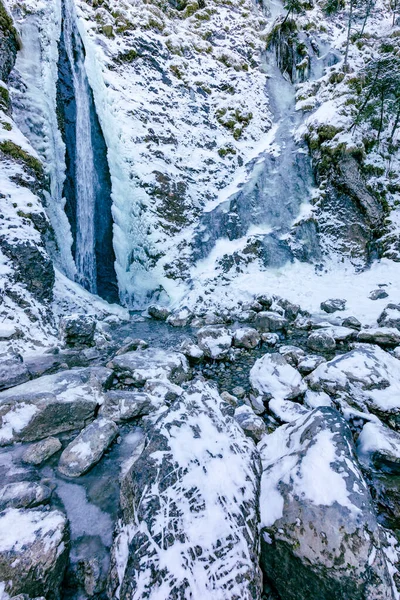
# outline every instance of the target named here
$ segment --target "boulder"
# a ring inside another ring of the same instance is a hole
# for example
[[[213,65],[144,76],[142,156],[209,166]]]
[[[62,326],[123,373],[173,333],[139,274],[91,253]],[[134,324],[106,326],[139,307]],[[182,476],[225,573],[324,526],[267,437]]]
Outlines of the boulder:
[[[34,441],[63,432],[83,427],[89,421],[93,419],[97,408],[103,401],[103,388],[110,381],[112,373],[109,369],[102,367],[92,367],[61,372],[53,375],[47,375],[7,390],[0,392],[0,445],[5,445],[18,441]]]
[[[359,342],[375,344],[385,347],[394,347],[400,344],[400,330],[392,327],[381,327],[379,328],[373,328],[359,331],[357,338]]]
[[[155,379],[167,379],[179,385],[190,378],[190,371],[187,359],[182,354],[157,348],[150,348],[143,350],[138,350],[134,352],[130,352],[114,358],[108,365],[113,370],[119,382],[124,385],[129,385],[137,387],[143,387],[148,380]]]
[[[22,359],[16,357],[0,361],[0,390],[8,389],[26,382],[30,379],[30,374],[26,365],[22,361]]]
[[[74,314],[65,316],[60,319],[59,328],[61,339],[68,347],[83,346],[89,346],[93,345],[94,336],[96,328],[96,321],[94,316],[81,314]]]
[[[289,423],[294,421],[308,412],[310,410],[298,403],[288,400],[284,400],[280,398],[272,398],[268,404],[268,410],[278,422],[283,423]]]
[[[62,448],[62,444],[57,438],[53,437],[49,437],[29,446],[22,456],[22,460],[24,463],[31,464],[36,466],[40,465],[47,460],[56,453]]]
[[[260,342],[261,338],[259,333],[256,329],[248,327],[244,327],[238,329],[234,331],[233,336],[233,342],[236,347],[248,349],[252,349],[256,347]]]
[[[321,391],[317,392],[312,390],[307,390],[304,397],[304,406],[310,409],[313,409],[321,407],[332,407],[332,401],[330,397],[325,392]]]
[[[164,321],[166,321],[169,316],[170,316],[171,312],[169,309],[164,306],[158,305],[150,305],[148,308],[148,314],[152,317],[157,320]]]
[[[290,365],[295,366],[305,358],[305,352],[301,348],[290,345],[282,346],[279,348],[279,352],[286,360]]]
[[[181,344],[178,350],[187,357],[191,364],[196,364],[202,362],[204,358],[204,353],[191,339],[185,339]]]
[[[206,326],[197,331],[197,342],[199,347],[204,353],[206,357],[216,360],[222,360],[227,356],[232,345],[232,335],[230,331],[224,327],[210,326]]]
[[[262,333],[261,335],[261,339],[263,343],[264,343],[268,346],[273,347],[279,342],[279,335],[275,333]]]
[[[299,305],[293,303],[286,299],[284,299],[280,298],[276,303],[284,309],[284,315],[288,320],[293,321],[296,319],[300,311],[301,310]]]
[[[227,407],[214,388],[198,380],[163,414],[150,430],[147,445],[123,479],[121,489],[121,519],[118,523],[111,558],[111,572],[108,590],[109,598],[152,600],[163,598],[174,600],[186,598],[222,598],[226,600],[259,600],[261,596],[261,578],[258,563],[258,513],[259,459],[253,442],[247,438],[235,420],[226,414]]]
[[[52,354],[32,355],[24,357],[24,363],[31,377],[34,378],[40,377],[44,375],[56,373],[58,371],[65,368],[65,360],[63,354]]]
[[[329,333],[331,333],[337,343],[348,343],[353,340],[357,337],[356,331],[352,328],[341,326],[333,326],[326,329]]]
[[[378,319],[378,324],[382,327],[396,328],[400,330],[400,305],[395,304],[390,302],[386,307],[381,314]]]
[[[180,310],[173,313],[168,316],[167,321],[168,324],[174,327],[183,327],[189,325],[189,324],[193,317],[193,313],[189,309],[185,307]]]
[[[32,598],[42,595],[56,600],[60,599],[60,588],[68,558],[68,529],[66,517],[60,511],[26,510],[10,508],[0,514],[0,581],[4,582],[4,590],[8,595],[25,594]]]
[[[342,326],[344,327],[351,328],[356,330],[360,330],[362,326],[361,322],[356,318],[352,316],[349,316],[342,321]]]
[[[103,404],[100,409],[99,414],[104,417],[110,419],[116,423],[123,422],[149,414],[154,408],[151,398],[148,394],[138,391],[120,390],[106,392]]]
[[[276,353],[265,355],[256,361],[250,372],[250,381],[253,389],[258,391],[262,395],[268,398],[292,399],[304,394],[306,387],[298,371],[291,366],[282,355]]]
[[[263,569],[283,600],[394,600],[394,595],[382,545],[381,535],[368,490],[355,457],[351,433],[343,417],[333,408],[318,408],[292,423],[279,428],[270,435],[264,437],[259,447],[263,466],[260,503],[262,535],[261,562]]]
[[[269,311],[262,311],[257,314],[255,318],[254,324],[256,328],[263,332],[271,332],[271,333],[283,331],[287,329],[289,323],[287,319],[281,315],[275,312]]]
[[[126,353],[138,350],[138,349],[142,350],[148,348],[148,343],[144,340],[136,338],[134,339],[130,339],[128,338],[124,343],[122,347],[118,349],[118,350],[115,354],[115,356],[119,356]]]
[[[311,350],[324,353],[331,352],[336,349],[336,342],[332,332],[328,330],[320,329],[309,334],[307,341],[307,345]]]
[[[300,373],[304,376],[309,374],[321,364],[327,361],[326,359],[320,356],[316,355],[307,355],[302,361],[298,363],[297,367]]]
[[[357,451],[361,461],[368,466],[370,465],[374,468],[395,475],[400,475],[400,434],[379,422],[367,422],[364,426],[357,440]]]
[[[0,512],[8,508],[32,508],[49,502],[53,491],[48,486],[35,482],[23,481],[9,484],[0,489]]]
[[[345,309],[346,304],[346,300],[342,299],[329,299],[321,303],[320,308],[325,312],[331,314],[338,311],[344,311]]]
[[[248,406],[242,405],[235,410],[234,417],[237,422],[243,430],[247,436],[251,438],[254,442],[258,443],[266,433],[266,426],[262,418],[256,415],[252,409]]]
[[[374,300],[383,299],[388,297],[388,293],[383,289],[381,288],[371,291],[368,297],[370,298],[368,299]]]
[[[257,296],[256,295],[256,300],[263,308],[267,310],[272,306],[273,302],[273,298],[271,295],[267,294],[261,294]]]
[[[61,455],[58,466],[59,471],[64,475],[70,477],[78,477],[84,474],[97,464],[106,450],[115,439],[118,433],[118,426],[112,421],[103,417],[99,417],[84,429],[64,450]]]

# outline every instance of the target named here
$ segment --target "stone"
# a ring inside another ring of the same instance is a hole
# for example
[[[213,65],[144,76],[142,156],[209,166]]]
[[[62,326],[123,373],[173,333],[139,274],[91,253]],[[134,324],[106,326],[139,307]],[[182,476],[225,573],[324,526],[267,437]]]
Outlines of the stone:
[[[22,456],[22,460],[24,463],[31,464],[36,466],[40,465],[47,460],[56,453],[62,448],[62,444],[57,438],[53,437],[49,437],[29,446]]]
[[[317,368],[321,364],[326,362],[326,359],[318,355],[307,355],[302,361],[298,363],[297,367],[300,373],[304,376],[309,374]]]
[[[145,340],[139,339],[135,338],[137,339],[130,339],[129,341],[125,341],[124,345],[120,348],[118,350],[115,355],[115,356],[119,356],[126,353],[138,350],[146,349],[148,348],[148,344]]]
[[[250,349],[257,347],[260,342],[261,338],[259,333],[256,329],[248,327],[244,327],[235,330],[233,334],[233,340],[234,346],[241,348]]]
[[[191,340],[186,338],[181,344],[178,350],[180,352],[186,356],[191,364],[197,364],[203,361],[204,357],[204,353],[202,349]]]
[[[221,360],[226,358],[232,345],[232,335],[230,331],[224,327],[206,326],[197,331],[197,342],[199,347],[204,353],[205,357],[217,360]]]
[[[378,328],[374,328],[362,330],[358,333],[357,338],[359,342],[375,344],[379,345],[383,347],[394,347],[400,344],[400,330],[393,327],[380,327]]]
[[[214,313],[206,313],[204,316],[204,324],[207,325],[214,325],[223,324],[224,322],[224,318]]]
[[[23,481],[9,484],[0,489],[0,512],[8,508],[32,508],[49,502],[53,491],[48,486],[35,482]]]
[[[78,477],[89,471],[94,465],[98,463],[107,449],[115,439],[118,433],[118,428],[116,424],[109,419],[99,417],[84,429],[64,450],[61,455],[58,466],[58,470],[64,475],[68,477]]]
[[[362,326],[361,322],[356,318],[352,316],[349,316],[342,321],[342,326],[344,327],[351,328],[356,330],[360,330]]]
[[[109,383],[112,377],[112,371],[103,367],[90,367],[70,370],[51,375],[44,376],[7,390],[0,392],[0,446],[5,445],[18,441],[34,441],[60,433],[84,427],[86,423],[94,418],[95,412],[103,400],[104,387]]]
[[[114,358],[108,365],[113,370],[119,382],[125,385],[131,385],[135,387],[143,387],[149,379],[167,379],[176,384],[179,385],[190,378],[190,371],[188,361],[184,355],[176,352],[167,351],[157,348],[150,348],[143,350],[138,350],[134,352],[130,352]]]
[[[348,343],[353,340],[356,339],[357,335],[356,331],[352,328],[345,327],[341,326],[333,326],[326,329],[329,333],[331,333],[337,343]]]
[[[332,352],[336,347],[336,342],[333,334],[329,331],[322,329],[310,333],[307,340],[307,345],[311,350],[324,353],[327,352]]]
[[[10,388],[26,382],[30,379],[30,375],[27,366],[23,363],[21,359],[16,357],[1,361],[0,364],[0,390],[2,390]]]
[[[279,348],[279,352],[286,360],[291,366],[297,366],[299,362],[303,360],[305,356],[305,352],[301,348],[290,345],[282,346]]]
[[[390,302],[386,307],[381,314],[378,319],[378,323],[381,327],[385,327],[396,328],[400,330],[400,305],[395,304]]]
[[[169,315],[167,319],[168,324],[174,327],[183,327],[189,325],[189,324],[193,317],[193,313],[189,309],[185,307],[180,310]]]
[[[322,302],[320,306],[321,310],[325,311],[325,312],[330,314],[339,311],[344,311],[345,309],[346,304],[346,300],[342,299],[329,299],[323,302]]]
[[[266,410],[262,397],[258,396],[256,396],[253,394],[249,394],[249,398],[245,399],[245,403],[249,406],[250,406],[256,415],[263,415],[266,411]]]
[[[381,287],[370,292],[369,296],[369,299],[374,300],[384,299],[384,298],[388,297],[388,293],[383,289]]]
[[[59,328],[62,341],[69,347],[74,347],[89,346],[93,345],[96,326],[96,321],[93,315],[75,314],[65,316],[60,319]]]
[[[308,412],[309,412],[309,409],[298,403],[290,400],[284,400],[280,398],[272,398],[268,404],[268,409],[270,413],[278,422],[283,423],[289,423],[294,421]]]
[[[400,474],[400,434],[394,431],[381,423],[372,421],[365,424],[357,440],[357,452],[362,463],[384,472],[399,476]]]
[[[290,321],[294,321],[297,317],[300,311],[301,310],[299,305],[293,303],[286,299],[284,299],[280,298],[276,303],[284,309],[284,316]]]
[[[15,325],[11,323],[0,323],[0,341],[9,340],[15,338],[17,335],[17,329]]]
[[[149,414],[154,408],[151,398],[148,394],[138,391],[122,390],[106,391],[104,398],[104,402],[100,409],[99,414],[103,417],[110,419],[116,423],[128,421]]]
[[[240,323],[253,323],[255,320],[256,316],[256,312],[252,310],[244,310],[240,312],[238,312],[235,316],[235,320]]]
[[[222,598],[226,600],[261,600],[261,575],[258,563],[258,516],[259,460],[254,443],[246,437],[236,421],[226,413],[227,406],[212,386],[196,380],[149,429],[148,443],[123,478],[121,485],[121,517],[117,525],[111,556],[111,566],[107,597],[127,600],[136,597],[144,600],[190,598]]]
[[[159,305],[150,305],[148,308],[148,312],[150,316],[157,320],[164,321],[166,321],[169,316],[170,316],[171,312],[167,307]]]
[[[262,311],[256,315],[254,323],[256,328],[263,332],[272,332],[272,333],[286,330],[288,326],[288,320],[279,314],[274,312],[266,311]]]
[[[260,503],[261,519],[261,564],[282,600],[348,600],[395,600],[379,530],[371,498],[356,458],[350,429],[342,416],[333,408],[318,408],[264,437],[259,447],[263,466]]]
[[[304,396],[304,406],[312,410],[316,408],[323,407],[331,407],[333,403],[330,397],[325,392],[321,391],[317,392],[312,390],[307,390]]]
[[[237,397],[237,398],[242,399],[244,398],[246,394],[246,390],[242,387],[240,386],[236,386],[236,387],[232,389],[232,394]]]
[[[60,589],[68,559],[68,525],[65,516],[59,511],[30,510],[10,508],[0,514],[0,581],[4,582],[4,591],[11,596],[21,593],[25,593],[31,598],[43,596],[57,600],[60,598]]]
[[[262,333],[261,335],[261,339],[263,343],[267,344],[269,346],[273,347],[278,343],[279,339],[279,335],[275,333]]]
[[[253,389],[259,392],[259,394],[269,399],[276,397],[282,399],[291,399],[296,398],[304,394],[306,387],[298,371],[291,366],[282,355],[275,353],[265,355],[256,361],[250,372],[250,381]]]
[[[35,378],[54,373],[65,368],[65,363],[63,355],[51,354],[44,354],[42,355],[33,355],[24,357],[24,363],[31,377]]]
[[[273,302],[273,296],[272,296],[268,294],[261,294],[257,296],[256,296],[255,300],[265,309],[267,310],[272,306]]]
[[[256,415],[252,409],[248,406],[242,405],[235,410],[234,417],[237,422],[243,430],[246,435],[252,439],[256,443],[258,443],[266,433],[267,429],[265,423],[261,417]]]

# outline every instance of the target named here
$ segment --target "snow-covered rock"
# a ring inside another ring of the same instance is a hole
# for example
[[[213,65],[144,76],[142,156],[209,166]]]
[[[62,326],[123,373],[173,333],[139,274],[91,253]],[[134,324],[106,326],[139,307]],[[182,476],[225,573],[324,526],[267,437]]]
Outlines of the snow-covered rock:
[[[114,440],[118,433],[118,428],[114,421],[103,417],[99,417],[89,425],[65,448],[60,457],[58,468],[63,475],[70,477],[78,477],[84,474],[92,468],[101,458],[106,450]]]
[[[250,380],[252,387],[262,395],[268,398],[278,398],[283,400],[296,398],[305,393],[306,387],[299,372],[290,365],[283,356],[277,353],[266,354],[256,361],[250,372]]]
[[[122,520],[118,524],[112,552],[112,567],[108,593],[110,597],[126,600],[136,598],[141,600],[161,598],[177,599],[187,597],[256,600],[261,599],[261,578],[258,563],[258,509],[259,461],[253,442],[246,437],[235,420],[225,414],[226,405],[212,387],[197,381],[160,418],[152,428],[148,444],[125,477],[121,489]]]
[[[97,408],[103,401],[103,389],[106,383],[111,379],[112,371],[103,367],[93,367],[60,372],[53,375],[44,376],[5,391],[0,392],[0,413],[1,417],[0,434],[0,445],[6,445],[16,441],[33,441],[62,432],[80,428],[93,419]]]
[[[355,317],[354,316],[350,316],[345,318],[342,322],[342,326],[344,327],[351,328],[355,330],[360,330],[362,326],[361,322]]]
[[[286,400],[279,398],[273,398],[269,401],[268,406],[269,411],[279,422],[284,423],[290,423],[296,420],[300,417],[309,412],[309,409],[302,405],[296,402],[290,400]]]
[[[378,422],[367,422],[364,426],[357,440],[357,451],[362,461],[367,464],[371,463],[374,468],[383,470],[400,476],[400,434],[394,431],[388,427]]]
[[[312,350],[316,352],[332,352],[336,347],[336,342],[335,338],[333,334],[330,330],[320,329],[313,332],[308,336],[307,342],[307,346]]]
[[[227,328],[216,326],[206,326],[197,331],[197,342],[199,347],[204,353],[206,357],[217,360],[223,360],[227,356],[232,345],[232,334]]]
[[[259,333],[256,329],[248,327],[244,327],[235,330],[233,334],[233,342],[235,346],[241,348],[252,349],[256,347],[259,343],[261,338]]]
[[[262,418],[256,415],[254,411],[250,407],[246,405],[242,405],[235,410],[234,418],[243,430],[247,436],[253,439],[257,444],[266,433],[266,426]]]
[[[333,408],[320,408],[264,437],[259,447],[263,466],[260,503],[262,547],[261,565],[283,600],[325,600],[336,598],[395,600],[382,546],[381,535],[367,487],[356,460],[350,431],[343,417]]]
[[[12,358],[0,361],[0,390],[8,389],[23,383],[30,379],[30,374],[26,365],[18,358]]]
[[[147,394],[139,391],[121,390],[113,390],[105,393],[104,402],[100,409],[99,414],[104,417],[110,419],[116,423],[127,421],[150,413],[152,409],[152,402],[151,397]]]
[[[189,362],[195,364],[201,362],[204,358],[204,354],[203,350],[190,339],[187,339],[183,341],[178,350],[188,358]]]
[[[61,338],[66,345],[70,347],[81,346],[92,346],[96,327],[96,321],[94,317],[90,315],[78,314],[74,314],[72,315],[65,316],[60,319],[59,328]]]
[[[4,582],[3,590],[10,596],[26,592],[32,599],[38,596],[53,597],[58,600],[60,596],[60,588],[68,558],[68,532],[67,521],[64,515],[58,511],[26,510],[10,508],[0,514],[0,581]]]
[[[400,329],[400,305],[395,304],[390,302],[383,311],[378,318],[378,322],[381,327],[385,327],[394,328]]]
[[[254,324],[256,328],[263,332],[271,332],[271,333],[283,331],[287,329],[288,325],[288,320],[284,317],[278,313],[271,311],[262,311],[257,314],[255,318]]]
[[[47,486],[40,483],[25,481],[10,483],[0,489],[0,512],[7,508],[32,508],[49,502],[53,491]]]
[[[143,350],[138,350],[134,352],[130,352],[114,358],[108,365],[114,372],[119,382],[125,385],[132,385],[136,387],[142,387],[149,379],[168,379],[173,383],[180,384],[190,378],[190,371],[187,359],[180,353],[168,351],[156,348],[151,348]]]
[[[305,351],[300,348],[296,346],[289,345],[287,346],[281,346],[279,349],[279,353],[286,359],[289,364],[293,366],[297,366],[303,360],[305,356]]]
[[[392,347],[396,346],[400,344],[400,331],[393,327],[381,327],[377,328],[366,329],[358,332],[357,339],[360,342],[375,344],[385,347]]]
[[[332,407],[332,401],[330,397],[325,392],[321,391],[317,392],[312,390],[307,390],[304,396],[304,406],[310,409],[313,409],[321,407]]]
[[[332,313],[345,310],[346,300],[342,299],[329,299],[321,303],[320,308],[327,313]]]
[[[171,312],[167,307],[153,304],[148,307],[148,312],[150,316],[157,320],[164,321],[168,318]]]
[[[23,462],[37,466],[41,465],[41,464],[47,460],[56,453],[62,448],[62,444],[57,438],[53,437],[49,437],[29,446],[25,451],[22,457]]]
[[[193,318],[193,314],[189,309],[185,307],[180,310],[169,315],[166,320],[168,324],[174,327],[183,327],[188,325]]]
[[[383,299],[388,297],[388,293],[383,289],[381,287],[370,292],[369,297],[368,295],[369,299],[376,301],[375,300]]]
[[[326,359],[320,356],[316,355],[307,355],[297,366],[298,370],[303,376],[309,374],[321,364],[327,361]]]

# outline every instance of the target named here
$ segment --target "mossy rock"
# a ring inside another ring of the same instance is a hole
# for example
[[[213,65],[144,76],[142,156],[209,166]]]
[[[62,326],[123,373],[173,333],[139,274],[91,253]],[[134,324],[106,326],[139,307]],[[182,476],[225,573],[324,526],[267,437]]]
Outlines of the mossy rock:
[[[43,168],[42,164],[39,160],[28,153],[19,146],[8,140],[0,142],[0,151],[9,156],[15,159],[23,162],[27,167],[31,169],[39,176],[43,176]]]

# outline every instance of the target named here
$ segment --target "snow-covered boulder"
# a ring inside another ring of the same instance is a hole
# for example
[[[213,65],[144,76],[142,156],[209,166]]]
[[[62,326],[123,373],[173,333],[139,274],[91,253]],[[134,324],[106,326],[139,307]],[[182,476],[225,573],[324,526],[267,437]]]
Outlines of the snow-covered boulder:
[[[263,569],[276,588],[282,600],[330,600],[334,598],[357,600],[395,600],[381,543],[380,532],[368,490],[355,457],[351,433],[343,417],[333,408],[320,408],[264,437],[259,446],[263,467],[260,502],[262,551],[261,562]]]
[[[167,351],[157,348],[151,348],[143,350],[138,350],[134,352],[130,352],[114,358],[108,365],[114,372],[119,382],[125,385],[131,385],[137,387],[142,387],[149,379],[167,379],[178,385],[190,378],[190,371],[188,361],[182,354],[175,352]]]
[[[279,348],[279,352],[286,360],[291,366],[297,366],[305,357],[305,351],[300,348],[296,346],[290,345],[282,346]]]
[[[227,406],[221,399],[215,389],[199,381],[194,383],[160,418],[151,430],[148,444],[122,482],[121,496],[122,518],[118,525],[112,553],[112,566],[108,591],[109,597],[125,600],[154,600],[158,597],[173,600],[184,598],[220,598],[226,600],[257,600],[261,598],[261,578],[258,563],[258,511],[259,459],[253,442],[246,437],[234,419],[226,415]]]
[[[293,399],[303,394],[306,390],[306,386],[297,370],[290,365],[283,356],[278,353],[274,353],[265,355],[256,361],[250,372],[250,381],[253,389],[258,391],[259,393],[267,398]]]
[[[310,388],[316,391],[324,391],[329,395],[337,398],[341,398],[361,410],[373,413],[377,415],[395,429],[400,428],[400,361],[379,347],[372,345],[362,345],[355,349],[317,367],[306,379]]]
[[[256,329],[249,327],[243,327],[234,331],[233,338],[233,342],[236,347],[248,349],[252,349],[256,347],[259,343],[261,338],[259,333]]]
[[[326,359],[318,355],[307,355],[297,366],[298,370],[303,376],[309,374],[321,364],[326,362]]]
[[[64,515],[59,511],[25,510],[10,508],[0,514],[0,580],[3,584],[3,591],[11,596],[21,593],[26,593],[32,598],[43,596],[57,600],[60,596],[60,588],[68,558],[68,532],[67,521]]]
[[[256,415],[254,411],[250,407],[246,405],[242,405],[235,410],[234,417],[247,436],[253,439],[257,443],[261,440],[263,436],[266,432],[266,426],[262,418]]]
[[[338,311],[342,311],[345,310],[346,302],[346,300],[342,299],[329,299],[321,303],[320,308],[325,312],[330,314]]]
[[[288,326],[288,320],[284,317],[278,313],[270,311],[262,311],[257,314],[255,318],[254,324],[256,328],[263,332],[276,332],[286,330]]]
[[[185,339],[181,344],[178,350],[188,358],[189,362],[195,364],[201,362],[204,358],[204,353],[199,346],[189,339]]]
[[[361,322],[355,317],[354,316],[350,316],[345,318],[342,322],[342,326],[344,327],[351,328],[355,330],[360,330],[362,326]]]
[[[109,369],[102,367],[91,367],[62,372],[52,375],[44,376],[0,393],[0,445],[5,445],[17,441],[34,441],[62,432],[84,427],[88,421],[93,420],[97,407],[103,402],[103,387],[110,381],[112,373]]]
[[[100,409],[99,414],[117,423],[123,422],[149,414],[153,408],[151,398],[149,395],[143,392],[127,390],[115,390],[106,392],[104,402]]]
[[[150,305],[148,308],[148,312],[150,316],[157,320],[164,321],[168,318],[171,313],[171,312],[167,307],[159,305]]]
[[[54,437],[49,437],[29,446],[25,451],[22,457],[22,461],[26,463],[38,466],[47,460],[61,449],[62,445],[58,439]]]
[[[388,427],[378,422],[367,422],[364,426],[357,440],[357,451],[363,463],[372,464],[374,468],[380,469],[393,474],[400,475],[400,434],[394,431]]]
[[[381,288],[377,288],[379,289],[372,290],[369,295],[369,299],[376,301],[375,300],[383,299],[388,297],[388,293],[383,289]]]
[[[308,337],[307,342],[307,346],[312,350],[316,352],[332,352],[336,347],[336,341],[334,336],[332,332],[324,329],[320,329],[311,333]]]
[[[232,335],[230,331],[224,327],[212,326],[206,326],[197,331],[197,342],[199,347],[204,353],[206,357],[216,360],[222,360],[227,356],[232,345]]]
[[[385,347],[392,347],[396,346],[400,344],[400,330],[393,327],[381,327],[370,329],[362,330],[358,333],[357,338],[359,342],[375,344]]]
[[[28,381],[30,379],[30,375],[27,366],[18,358],[12,358],[0,361],[0,390],[2,390],[13,387]]]
[[[60,319],[59,328],[61,338],[66,345],[70,347],[81,346],[91,346],[93,343],[96,326],[96,321],[94,317],[90,315],[80,314],[73,314],[71,315],[65,316]]]
[[[300,403],[294,402],[290,400],[286,400],[279,398],[273,398],[269,401],[268,406],[269,411],[279,422],[284,423],[289,423],[294,421],[308,412],[310,411]]]
[[[394,328],[400,329],[400,305],[395,304],[390,302],[382,312],[378,319],[378,323],[381,327],[385,327]]]
[[[79,477],[91,469],[101,458],[106,450],[114,440],[118,433],[118,427],[112,420],[101,417],[99,417],[84,429],[64,450],[61,455],[58,466],[59,471],[64,475],[71,477]]]
[[[325,330],[332,334],[336,342],[341,343],[347,343],[355,339],[357,335],[354,329],[349,327],[341,326],[334,326],[330,327]]]
[[[35,378],[54,373],[63,368],[65,368],[65,364],[64,353],[56,354],[39,354],[24,356],[24,364],[28,370],[31,377]]]
[[[0,489],[0,511],[1,511],[7,508],[32,508],[49,502],[53,491],[48,486],[35,482],[23,481],[8,484]]]
[[[193,314],[188,308],[184,307],[181,310],[174,312],[168,316],[167,321],[168,324],[174,327],[183,327],[188,325],[193,318]]]

